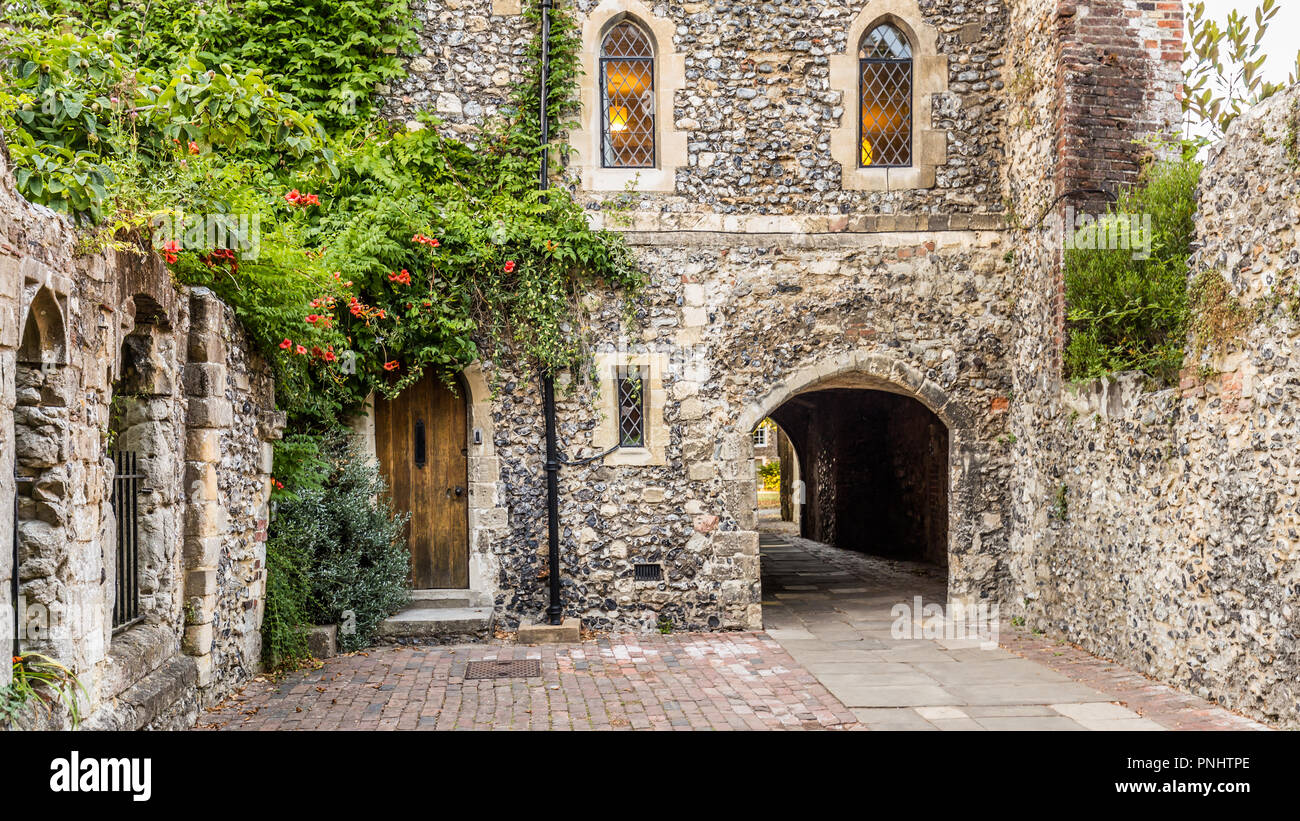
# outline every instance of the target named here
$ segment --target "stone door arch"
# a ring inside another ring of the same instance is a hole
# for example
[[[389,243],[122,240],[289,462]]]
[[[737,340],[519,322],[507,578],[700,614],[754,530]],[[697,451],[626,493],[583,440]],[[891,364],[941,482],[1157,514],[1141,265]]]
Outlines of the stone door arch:
[[[751,433],[754,427],[790,400],[814,392],[841,389],[876,391],[911,398],[929,411],[945,426],[948,444],[947,557],[950,597],[956,600],[985,598],[996,593],[996,546],[981,537],[991,516],[1001,517],[1000,490],[984,486],[981,469],[985,458],[974,415],[960,400],[925,375],[924,371],[899,358],[885,353],[848,352],[826,356],[793,371],[782,380],[770,386],[741,410],[734,424],[719,443],[714,455],[721,474],[730,485],[725,497],[731,514],[743,530],[754,529],[757,492],[752,470],[748,470],[753,451]]]

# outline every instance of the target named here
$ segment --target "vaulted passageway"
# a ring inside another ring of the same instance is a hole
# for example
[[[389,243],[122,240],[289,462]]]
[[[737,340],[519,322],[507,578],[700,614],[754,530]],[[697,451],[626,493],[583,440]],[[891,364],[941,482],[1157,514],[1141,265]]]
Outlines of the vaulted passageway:
[[[853,388],[833,388],[802,393],[791,398],[770,414],[792,444],[799,470],[782,472],[783,484],[799,510],[800,533],[804,537],[844,549],[881,556],[923,561],[946,566],[948,553],[949,437],[946,425],[917,399],[884,391]],[[802,488],[785,477],[796,472]]]

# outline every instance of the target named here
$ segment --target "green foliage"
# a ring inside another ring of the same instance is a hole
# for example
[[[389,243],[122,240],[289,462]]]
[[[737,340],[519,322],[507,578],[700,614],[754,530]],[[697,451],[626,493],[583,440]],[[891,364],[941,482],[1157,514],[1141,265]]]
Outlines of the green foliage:
[[[407,602],[407,580],[410,560],[403,533],[407,517],[395,515],[388,501],[388,492],[374,461],[337,438],[328,442],[323,453],[329,471],[320,487],[299,488],[292,498],[279,499],[268,548],[285,560],[280,570],[287,579],[281,611],[293,617],[278,621],[273,629],[291,639],[280,643],[293,649],[293,639],[302,623],[339,623],[348,629],[340,629],[340,644],[344,650],[356,650],[369,644],[379,623]],[[288,652],[279,658],[290,659],[295,656]],[[271,634],[265,644],[272,645]]]
[[[404,75],[398,52],[415,45],[415,24],[406,0],[228,0],[211,4],[199,15],[205,18],[203,47],[223,62],[261,67],[269,81],[301,102],[303,108],[333,127],[349,127],[367,119],[375,110],[374,88]]]
[[[4,47],[10,71],[0,70],[0,123],[12,145],[23,195],[100,223],[98,242],[128,249],[177,239],[156,230],[159,223],[183,222],[178,203],[190,213],[255,219],[260,248],[214,265],[212,241],[183,239],[169,254],[181,282],[209,287],[231,305],[275,367],[280,405],[290,412],[292,422],[329,427],[374,390],[392,396],[430,370],[449,375],[479,357],[516,358],[524,369],[558,370],[578,364],[585,346],[577,329],[578,293],[604,285],[633,294],[643,280],[620,236],[589,229],[582,209],[563,186],[538,194],[538,65],[515,91],[513,114],[486,125],[476,146],[440,134],[436,117],[420,114],[424,128],[413,133],[373,117],[340,117],[337,92],[370,91],[396,69],[394,51],[409,40],[412,19],[399,1],[319,0],[303,4],[220,2],[200,7],[175,2],[81,3],[57,0],[16,15],[16,31]],[[549,107],[557,132],[576,108],[577,37],[572,15],[553,11]],[[55,101],[45,111],[35,106],[42,94]],[[328,135],[313,113],[336,127]],[[437,239],[438,245],[413,241],[417,235]],[[285,199],[299,190],[314,200]]]
[[[310,623],[310,582],[308,575],[311,564],[311,555],[299,540],[282,536],[273,532],[266,544],[266,558],[267,578],[262,626],[264,664],[273,669],[291,667],[309,658],[306,630]]]
[[[1261,45],[1279,8],[1276,0],[1266,0],[1254,10],[1253,20],[1234,9],[1223,24],[1205,17],[1205,2],[1196,2],[1189,5],[1185,54],[1185,62],[1188,66],[1182,103],[1189,125],[1198,121],[1208,127],[1212,140],[1220,139],[1241,112],[1297,81],[1300,76],[1300,51],[1296,57],[1296,67],[1285,84],[1266,82],[1260,73],[1267,59]]]
[[[446,378],[477,358],[510,363],[522,372],[578,366],[584,351],[579,294],[605,286],[632,299],[644,279],[620,235],[590,229],[583,210],[563,184],[538,193],[541,151],[554,151],[556,175],[568,146],[539,140],[540,35],[527,46],[528,69],[503,114],[466,143],[446,135],[436,117],[420,112],[421,130],[396,127],[377,116],[375,86],[401,77],[400,51],[414,44],[415,19],[404,0],[43,0],[3,3],[8,27],[0,44],[0,123],[24,197],[74,215],[90,228],[82,250],[160,251],[181,283],[211,288],[231,307],[275,372],[278,406],[288,412],[291,435],[276,447],[273,533],[268,548],[267,653],[278,662],[304,654],[302,627],[310,618],[337,618],[344,608],[356,612],[361,637],[394,601],[397,536],[386,508],[360,504],[363,479],[341,475],[324,439],[373,392],[393,396],[429,371]],[[548,84],[552,133],[562,133],[576,111],[579,36],[571,11],[553,10]],[[232,243],[203,230],[218,218],[250,227]],[[301,514],[314,504],[329,520],[313,526]],[[538,2],[529,0],[524,11],[537,30]],[[347,585],[367,591],[365,601],[346,599]]]
[[[231,156],[260,156],[281,162],[306,159],[332,168],[333,162],[324,131],[312,116],[295,110],[292,99],[265,84],[258,69],[236,72],[229,64],[207,64],[192,56],[168,70],[155,71],[134,65],[116,31],[17,28],[0,41],[0,58],[8,70],[0,71],[0,124],[14,160],[17,189],[29,200],[97,222],[116,213],[104,211],[126,190],[115,186],[114,164],[140,179],[182,175],[191,162],[176,155],[176,147],[193,141],[199,153],[216,150]],[[150,201],[173,205],[174,191],[151,189]]]
[[[780,481],[780,463],[778,459],[762,464],[758,469],[758,476],[763,490],[775,490],[779,489]]]
[[[89,699],[87,692],[74,672],[66,666],[42,654],[28,651],[12,658],[12,682],[0,689],[0,718],[12,725],[25,713],[27,704],[34,703],[44,708],[47,714],[52,714],[55,705],[62,705],[68,712],[73,730],[79,726],[81,719],[79,693],[82,698]]]
[[[1092,242],[1078,241],[1064,253],[1064,268],[1069,338],[1065,354],[1066,376],[1072,379],[1089,379],[1120,371],[1143,371],[1158,382],[1173,383],[1182,364],[1188,312],[1187,275],[1194,229],[1195,195],[1202,165],[1184,154],[1183,158],[1158,161],[1147,168],[1138,186],[1124,192],[1102,221],[1150,215],[1152,234],[1146,259],[1135,258],[1134,250],[1123,248],[1088,248]]]
[[[1062,483],[1057,490],[1050,509],[1049,514],[1050,518],[1063,522],[1067,521],[1069,512],[1068,499],[1068,486]]]
[[[415,45],[415,21],[405,0],[216,0],[200,3],[184,0],[43,0],[37,3],[14,3],[10,22],[35,28],[47,27],[70,18],[86,28],[119,32],[132,56],[146,69],[168,68],[194,55],[209,65],[229,64],[259,69],[269,82],[331,128],[349,127],[366,120],[375,112],[374,86],[403,76],[399,52]]]

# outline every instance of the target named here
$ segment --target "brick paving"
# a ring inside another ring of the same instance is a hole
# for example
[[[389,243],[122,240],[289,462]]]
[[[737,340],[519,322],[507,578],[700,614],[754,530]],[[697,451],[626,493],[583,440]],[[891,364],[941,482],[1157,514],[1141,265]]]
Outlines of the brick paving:
[[[292,672],[277,682],[262,677],[200,718],[197,729],[244,730],[447,730],[451,729],[578,730],[594,729],[743,730],[857,728],[856,718],[770,637],[752,633],[613,636],[573,645],[525,646],[496,644],[452,647],[385,647],[328,660],[317,670]],[[469,660],[539,658],[542,676],[528,679],[466,680],[464,676]]]
[[[1004,629],[999,644],[1010,652],[1061,673],[1075,681],[1089,685],[1111,696],[1115,701],[1142,716],[1173,730],[1267,730],[1272,728],[1259,722],[1228,711],[1198,697],[1178,690],[1166,684],[1148,678],[1116,662],[1095,656],[1082,649],[1061,640],[1017,630],[1008,635]]]

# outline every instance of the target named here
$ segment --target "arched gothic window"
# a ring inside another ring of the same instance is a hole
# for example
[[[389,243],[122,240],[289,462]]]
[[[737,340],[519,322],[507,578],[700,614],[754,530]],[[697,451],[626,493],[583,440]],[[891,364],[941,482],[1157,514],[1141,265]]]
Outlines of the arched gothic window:
[[[602,123],[602,165],[607,168],[654,168],[656,163],[655,146],[654,57],[650,39],[639,25],[625,18],[611,27],[602,40],[600,56],[600,78]]]
[[[912,121],[913,69],[912,48],[902,31],[888,22],[872,27],[864,36],[859,47],[860,110],[859,129],[859,162],[861,167],[904,167],[912,165]]]

